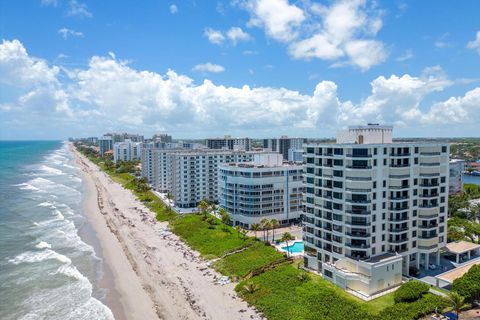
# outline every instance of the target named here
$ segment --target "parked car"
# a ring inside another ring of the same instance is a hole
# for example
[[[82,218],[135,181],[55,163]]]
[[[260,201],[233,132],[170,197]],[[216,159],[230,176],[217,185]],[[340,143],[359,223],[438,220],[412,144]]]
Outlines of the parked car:
[[[429,264],[429,268],[430,270],[434,270],[438,267],[434,264]]]

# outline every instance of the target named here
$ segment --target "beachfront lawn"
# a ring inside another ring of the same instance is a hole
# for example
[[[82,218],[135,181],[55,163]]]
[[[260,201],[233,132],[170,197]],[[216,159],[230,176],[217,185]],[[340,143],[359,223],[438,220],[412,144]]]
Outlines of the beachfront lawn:
[[[227,256],[215,262],[214,267],[220,272],[225,275],[232,276],[244,277],[251,271],[265,266],[275,262],[287,260],[282,253],[277,252],[274,248],[259,241],[255,241],[255,243],[246,249],[244,251]]]
[[[217,224],[211,229],[207,221],[203,220],[203,216],[198,214],[188,214],[171,221],[171,227],[173,232],[179,236],[193,249],[197,251],[206,258],[220,257],[225,253],[252,244],[253,238],[240,236],[234,228],[228,226],[225,232],[224,226],[217,218],[216,220]]]
[[[239,283],[236,288],[237,292],[249,303],[254,305],[267,316],[268,320],[299,319],[354,319],[358,320],[365,319],[372,319],[373,315],[368,310],[365,303],[358,302],[342,290],[331,283],[317,276],[310,275],[308,280],[301,279],[300,274],[305,272],[291,265],[284,265]],[[252,282],[258,286],[254,292],[248,292],[244,286],[250,282]]]

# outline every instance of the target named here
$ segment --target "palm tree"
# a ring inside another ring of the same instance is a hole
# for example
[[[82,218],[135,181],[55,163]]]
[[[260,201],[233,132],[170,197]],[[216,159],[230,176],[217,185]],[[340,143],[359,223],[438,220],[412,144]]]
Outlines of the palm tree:
[[[263,233],[263,241],[267,241],[265,240],[266,238],[266,232],[268,223],[268,219],[265,218],[260,221],[260,225],[262,229]]]
[[[256,223],[253,223],[251,226],[251,230],[254,231],[255,237],[256,239],[257,237],[257,231],[261,230],[260,229],[260,224]]]
[[[275,242],[275,229],[278,228],[279,224],[279,223],[277,219],[273,219],[271,220],[270,221],[270,222],[272,230],[272,242]]]
[[[456,292],[452,291],[451,293],[450,291],[449,297],[451,305],[457,316],[457,320],[461,310],[461,309],[465,304],[465,298]]]
[[[230,217],[228,213],[224,208],[220,208],[218,212],[220,216],[221,220],[224,225],[224,231],[228,230],[227,229],[227,225],[231,222]]]
[[[209,206],[208,201],[204,200],[203,200],[198,203],[198,208],[200,212],[200,213],[204,215],[204,219],[208,218],[207,217],[208,209]]]
[[[240,226],[238,224],[235,228],[235,229],[237,232],[237,237],[240,238],[241,230],[242,230]]]
[[[249,293],[253,293],[259,289],[259,286],[251,281],[248,281],[244,286],[245,291]]]
[[[241,231],[243,238],[244,242],[247,238],[247,234],[249,232],[245,229],[241,229]]]
[[[287,249],[287,255],[290,256],[290,247],[288,242],[296,239],[295,238],[295,237],[288,232],[285,232],[282,236],[281,241],[286,243]]]

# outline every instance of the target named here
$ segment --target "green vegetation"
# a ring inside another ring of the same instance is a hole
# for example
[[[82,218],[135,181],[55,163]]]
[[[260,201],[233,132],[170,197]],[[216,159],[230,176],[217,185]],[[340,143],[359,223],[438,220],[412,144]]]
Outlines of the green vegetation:
[[[234,228],[219,223],[218,219],[215,219],[215,223],[214,228],[209,228],[210,224],[203,218],[203,214],[193,214],[189,215],[186,215],[172,221],[171,226],[173,232],[178,235],[193,249],[199,251],[202,256],[207,257],[219,257],[230,251],[237,250],[248,245],[252,244],[254,240],[251,238],[239,238]]]
[[[396,303],[392,306],[388,307],[379,313],[378,319],[385,320],[406,320],[417,319],[431,313],[436,311],[441,312],[450,305],[448,299],[432,294],[428,293],[421,298],[416,301],[410,303],[406,302]]]
[[[468,302],[472,303],[480,300],[480,265],[475,265],[470,268],[469,271],[460,278],[454,280],[452,287],[452,291],[453,291],[464,297]]]
[[[452,143],[450,148],[451,158],[463,159],[467,161],[475,161],[480,159],[480,144],[478,140],[479,139],[471,140],[464,141],[460,143]]]
[[[453,241],[464,240],[472,242],[477,242],[480,236],[480,224],[476,221],[480,220],[480,205],[470,205],[469,200],[480,198],[480,186],[473,184],[465,184],[463,192],[449,197],[449,214],[451,217],[448,222],[448,240]]]
[[[429,285],[425,283],[418,281],[413,280],[405,283],[400,286],[400,288],[395,291],[394,295],[394,299],[395,303],[406,302],[412,302],[417,300],[421,298],[425,294],[429,291]]]
[[[245,250],[241,252],[227,256],[215,262],[214,267],[223,274],[230,276],[240,277],[243,278],[251,271],[265,266],[272,263],[286,260],[284,255],[276,251],[270,246],[266,245],[261,242],[257,241]]]

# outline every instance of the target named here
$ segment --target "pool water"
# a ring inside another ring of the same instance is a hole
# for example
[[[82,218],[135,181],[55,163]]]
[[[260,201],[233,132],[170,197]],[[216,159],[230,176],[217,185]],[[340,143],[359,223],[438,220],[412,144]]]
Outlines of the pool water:
[[[288,251],[291,253],[300,253],[304,251],[304,245],[303,241],[297,241],[292,244],[288,246],[285,246],[281,247],[283,250]]]

